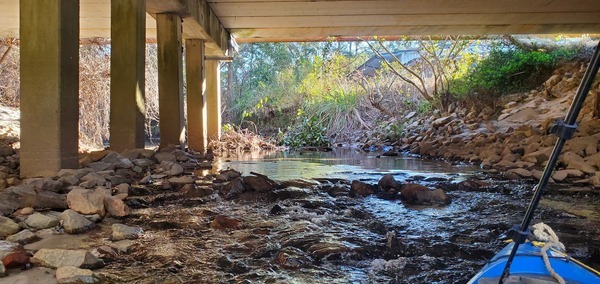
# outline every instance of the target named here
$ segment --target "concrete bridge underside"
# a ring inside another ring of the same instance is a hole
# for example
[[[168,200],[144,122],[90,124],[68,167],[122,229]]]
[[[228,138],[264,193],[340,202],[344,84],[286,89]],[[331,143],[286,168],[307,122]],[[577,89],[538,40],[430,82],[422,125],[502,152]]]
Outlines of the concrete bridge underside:
[[[80,38],[111,37],[111,85],[110,148],[117,151],[144,147],[145,87],[144,76],[145,44],[149,38],[158,43],[160,126],[161,144],[187,145],[191,151],[205,152],[208,139],[218,139],[220,134],[220,107],[219,60],[228,55],[234,37],[237,42],[350,40],[363,36],[435,35],[459,34],[474,35],[539,33],[600,33],[600,0],[532,0],[528,1],[516,0],[305,0],[0,0],[0,37],[21,38],[21,176],[48,176],[63,168],[78,168],[78,47]],[[187,126],[183,115],[183,49],[185,53],[187,99]],[[184,141],[186,127],[188,140]]]

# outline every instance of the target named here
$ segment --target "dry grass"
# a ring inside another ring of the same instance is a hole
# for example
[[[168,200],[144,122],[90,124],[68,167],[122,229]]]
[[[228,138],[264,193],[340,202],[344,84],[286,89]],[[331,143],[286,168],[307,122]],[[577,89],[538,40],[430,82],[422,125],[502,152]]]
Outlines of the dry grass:
[[[269,151],[282,150],[284,147],[277,146],[274,142],[247,129],[240,129],[234,126],[228,125],[230,127],[222,135],[221,139],[218,141],[213,141],[209,143],[209,147],[215,154],[219,154],[241,152],[252,152]]]
[[[0,106],[18,107],[20,99],[20,79],[19,75],[20,69],[19,63],[20,61],[18,40],[13,39],[0,39]]]
[[[109,138],[110,92],[110,41],[103,39],[93,39],[80,45],[79,76],[80,80],[79,89],[79,149],[90,149],[102,147]],[[19,44],[17,40],[11,39],[0,39],[0,58],[4,58],[0,64],[0,106],[20,107],[20,93]],[[146,130],[147,136],[153,136],[158,122],[158,74],[156,44],[148,44],[146,50]]]

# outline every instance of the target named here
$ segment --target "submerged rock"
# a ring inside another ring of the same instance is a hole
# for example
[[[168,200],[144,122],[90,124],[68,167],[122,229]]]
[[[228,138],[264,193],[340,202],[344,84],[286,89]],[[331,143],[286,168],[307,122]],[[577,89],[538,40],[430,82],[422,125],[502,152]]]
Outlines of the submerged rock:
[[[127,239],[136,239],[141,235],[143,231],[141,227],[133,227],[122,224],[112,224],[112,238],[110,238],[114,241],[117,241]]]
[[[401,197],[402,201],[408,204],[416,205],[437,204],[443,205],[451,203],[450,197],[441,189],[430,190],[430,189],[424,186],[417,184],[405,184],[402,188],[401,193]]]
[[[351,185],[350,190],[350,196],[353,197],[365,197],[374,193],[375,191],[373,186],[369,184],[360,181],[354,180]]]
[[[314,260],[303,251],[295,247],[286,247],[282,249],[276,254],[275,259],[276,263],[283,268],[292,269],[296,269],[308,267],[312,264]]]
[[[211,228],[220,230],[231,229],[236,229],[241,225],[241,221],[237,219],[222,215],[217,215],[210,224]]]

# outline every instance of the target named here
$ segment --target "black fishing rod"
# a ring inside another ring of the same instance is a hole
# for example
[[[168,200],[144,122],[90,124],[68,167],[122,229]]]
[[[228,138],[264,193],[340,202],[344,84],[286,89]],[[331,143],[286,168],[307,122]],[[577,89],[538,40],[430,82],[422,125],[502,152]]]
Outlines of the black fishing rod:
[[[524,243],[530,233],[529,227],[532,220],[534,212],[538,206],[543,193],[547,185],[561,152],[564,145],[567,140],[571,139],[577,127],[576,121],[582,107],[600,66],[600,42],[599,42],[577,91],[576,95],[572,103],[564,121],[557,121],[550,132],[558,136],[558,138],[538,185],[534,186],[535,192],[520,227],[515,226],[511,230],[512,240],[514,241],[514,245],[508,258],[504,269],[498,284],[503,284],[504,279],[508,277],[510,273],[510,267],[520,244]]]

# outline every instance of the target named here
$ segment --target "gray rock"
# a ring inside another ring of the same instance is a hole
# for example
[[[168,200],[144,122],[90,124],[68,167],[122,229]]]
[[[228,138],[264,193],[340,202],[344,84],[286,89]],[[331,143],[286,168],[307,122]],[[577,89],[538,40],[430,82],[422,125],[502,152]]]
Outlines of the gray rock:
[[[86,269],[81,269],[74,266],[65,266],[59,267],[56,271],[56,279],[59,284],[87,284],[102,283],[101,278],[95,274],[92,270]]]
[[[106,179],[102,176],[97,173],[91,172],[81,178],[81,180],[85,182],[88,181],[95,181],[96,183],[96,185],[103,185],[106,183]]]
[[[122,224],[117,223],[112,225],[112,239],[113,241],[117,241],[127,239],[136,239],[141,235],[143,231],[141,227],[133,227]]]
[[[176,157],[174,154],[167,152],[159,152],[155,154],[154,153],[154,158],[160,163],[165,162],[163,161],[176,162]]]
[[[63,189],[64,185],[60,182],[54,180],[50,178],[28,178],[30,179],[26,179],[21,182],[25,185],[28,185],[34,188],[39,189],[47,190],[55,192],[59,192]]]
[[[66,201],[65,195],[49,191],[39,189],[35,189],[29,186],[21,185],[22,186],[12,187],[12,192],[20,196],[20,207],[46,208],[63,210],[68,208]]]
[[[3,216],[0,216],[0,237],[6,237],[10,235],[12,235],[18,232],[20,228],[20,226],[11,219]]]
[[[105,163],[112,164],[119,162],[120,160],[124,158],[124,157],[119,154],[115,152],[110,152],[112,153],[108,153],[101,161]]]
[[[110,163],[100,162],[92,162],[94,163],[91,163],[87,166],[90,168],[95,172],[106,170],[110,168],[111,166],[111,164]]]
[[[13,190],[0,190],[0,215],[6,215],[10,214],[20,207],[21,201],[21,197],[17,194],[13,192],[11,191]]]
[[[87,250],[76,250],[54,249],[45,249],[45,248],[37,251],[31,259],[31,263],[46,267],[55,268],[67,266],[72,266],[80,268],[97,268],[102,266],[102,261]]]
[[[5,266],[4,266],[2,262],[0,262],[0,277],[3,277],[7,275]]]
[[[102,220],[102,216],[101,216],[98,214],[94,214],[90,215],[81,215],[83,216],[90,221],[94,223],[96,223]]]
[[[146,158],[141,158],[143,159],[136,159],[132,161],[134,165],[136,165],[142,167],[147,167],[151,166],[155,164],[154,161],[151,160]]]
[[[54,227],[58,225],[60,221],[56,218],[49,216],[44,215],[37,212],[33,214],[27,217],[27,218],[24,222],[26,225],[32,228],[39,229],[44,229]]]
[[[173,177],[167,180],[171,183],[176,184],[189,184],[194,183],[195,179],[191,176],[182,176],[178,177]]]
[[[82,215],[73,210],[69,209],[59,215],[59,218],[62,223],[65,232],[69,234],[76,234],[81,233],[87,231],[95,226],[94,222],[89,220]]]
[[[126,158],[123,158],[121,159],[115,163],[114,164],[115,168],[124,169],[130,169],[134,167],[134,165],[130,160]]]
[[[67,203],[70,209],[72,209],[82,214],[98,214],[103,216],[105,214],[104,201],[104,197],[107,195],[101,190],[94,190],[79,188],[77,188],[70,191],[67,196]]]
[[[111,183],[112,184],[121,184],[126,183],[124,184],[131,183],[131,180],[120,175],[116,175],[111,177],[110,176],[109,180]]]
[[[142,156],[139,150],[135,149],[133,150],[127,150],[121,153],[121,156],[124,158],[126,158],[133,161],[134,160],[139,158],[142,157]]]
[[[184,172],[184,168],[179,164],[175,162],[171,162],[165,161],[166,162],[162,162],[160,166],[164,170],[164,174],[171,176],[182,174]]]
[[[135,241],[131,240],[119,240],[121,241],[117,241],[110,244],[110,248],[111,247],[121,252],[122,253],[126,253],[130,252],[134,245],[135,246],[137,244]]]
[[[15,243],[26,244],[30,243],[34,241],[39,238],[34,234],[34,233],[27,229],[25,229],[15,234],[11,235],[6,238],[7,241]]]
[[[76,185],[81,182],[80,181],[76,176],[72,175],[68,176],[64,176],[59,178],[58,181],[62,183],[65,186],[71,186]]]
[[[13,155],[14,153],[14,151],[12,147],[8,145],[0,144],[0,157],[4,157]]]

